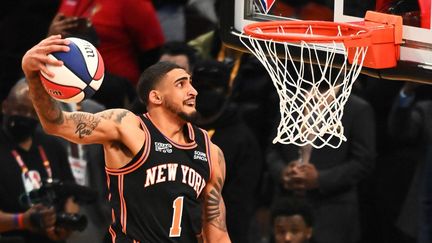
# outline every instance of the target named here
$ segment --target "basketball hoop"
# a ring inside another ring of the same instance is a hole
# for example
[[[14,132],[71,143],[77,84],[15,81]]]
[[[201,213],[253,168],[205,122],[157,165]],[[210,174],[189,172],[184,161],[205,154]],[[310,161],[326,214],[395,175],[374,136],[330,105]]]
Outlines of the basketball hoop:
[[[279,105],[281,118],[273,143],[294,144],[300,146],[311,145],[317,149],[327,145],[334,148],[339,147],[346,139],[341,121],[346,103],[351,92],[354,83],[361,71],[369,48],[374,45],[372,37],[377,37],[369,26],[321,21],[268,21],[250,24],[244,27],[244,33],[238,34],[241,41],[248,50],[255,55],[267,70],[277,90],[280,101]],[[396,63],[396,58],[388,58],[383,61],[375,61],[379,58],[372,57],[370,61],[365,62],[371,67],[378,68]],[[393,38],[389,48],[384,50],[388,53],[399,53],[390,46],[396,46]]]

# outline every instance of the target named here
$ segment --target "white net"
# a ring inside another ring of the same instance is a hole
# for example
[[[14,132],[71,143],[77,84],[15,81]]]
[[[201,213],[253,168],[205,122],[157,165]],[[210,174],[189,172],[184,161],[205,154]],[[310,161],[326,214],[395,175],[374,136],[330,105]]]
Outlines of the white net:
[[[346,141],[344,130],[341,120],[344,112],[344,106],[351,92],[353,84],[359,75],[362,67],[364,58],[368,48],[363,46],[346,49],[343,44],[334,42],[325,44],[309,43],[303,41],[296,43],[279,42],[270,40],[260,39],[242,34],[239,34],[240,40],[260,61],[268,72],[278,93],[280,101],[279,105],[281,118],[273,143],[292,144],[300,146],[311,145],[317,149],[327,145],[336,148],[340,146],[342,141]],[[348,63],[348,50],[354,52],[352,64]],[[311,25],[304,34],[310,36],[314,34]],[[280,31],[281,36],[286,34]],[[334,61],[338,59],[343,61]]]

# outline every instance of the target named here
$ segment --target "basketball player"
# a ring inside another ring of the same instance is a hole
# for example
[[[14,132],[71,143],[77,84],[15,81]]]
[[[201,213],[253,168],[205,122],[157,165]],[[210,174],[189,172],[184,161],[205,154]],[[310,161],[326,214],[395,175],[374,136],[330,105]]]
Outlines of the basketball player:
[[[112,209],[113,221],[109,229],[112,242],[230,242],[225,223],[225,208],[221,193],[225,177],[225,161],[222,151],[208,139],[207,133],[189,123],[196,113],[195,104],[197,93],[192,86],[190,75],[183,69],[172,63],[161,62],[150,67],[142,74],[138,87],[138,91],[142,101],[146,103],[148,113],[138,116],[124,109],[113,109],[94,114],[79,112],[63,112],[58,103],[50,97],[41,84],[38,71],[42,70],[52,77],[54,75],[46,69],[45,64],[60,66],[62,62],[50,59],[47,55],[52,52],[69,50],[69,42],[58,35],[46,38],[27,52],[22,59],[22,67],[30,86],[30,95],[42,125],[47,132],[81,144],[99,143],[103,145],[106,163],[107,181],[110,192],[109,198]]]

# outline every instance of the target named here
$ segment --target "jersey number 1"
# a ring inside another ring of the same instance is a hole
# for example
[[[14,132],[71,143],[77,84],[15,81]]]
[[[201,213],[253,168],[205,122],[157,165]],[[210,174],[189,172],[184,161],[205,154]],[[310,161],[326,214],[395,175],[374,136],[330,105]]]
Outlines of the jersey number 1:
[[[179,197],[177,197],[173,202],[173,214],[172,223],[170,228],[170,232],[169,236],[172,237],[179,237],[181,234],[181,223],[183,208],[183,196]]]

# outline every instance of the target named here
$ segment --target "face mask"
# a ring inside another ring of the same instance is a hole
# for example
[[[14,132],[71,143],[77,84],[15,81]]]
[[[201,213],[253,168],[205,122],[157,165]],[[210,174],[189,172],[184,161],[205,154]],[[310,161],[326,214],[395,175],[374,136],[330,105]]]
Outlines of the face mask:
[[[12,115],[13,116],[4,115],[3,120],[3,127],[8,135],[18,143],[23,141],[28,138],[32,136],[37,126],[38,122],[37,120],[30,118],[22,116]]]
[[[197,98],[197,103],[196,107],[198,112],[204,117],[209,117],[213,115],[214,115],[221,110],[226,100],[225,94],[212,90],[200,90],[198,95]]]

